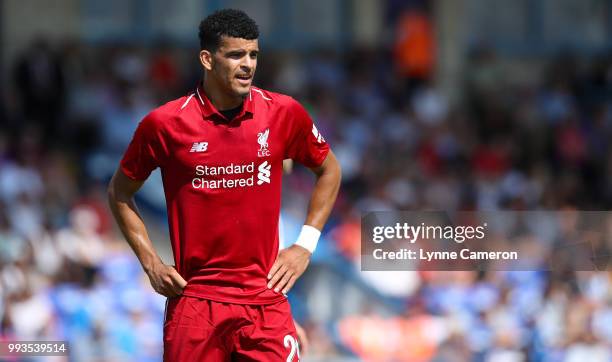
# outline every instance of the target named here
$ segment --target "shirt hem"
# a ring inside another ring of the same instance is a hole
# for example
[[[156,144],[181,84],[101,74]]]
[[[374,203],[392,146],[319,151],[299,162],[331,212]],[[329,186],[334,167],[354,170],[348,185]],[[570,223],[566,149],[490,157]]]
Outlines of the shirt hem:
[[[277,298],[267,301],[248,301],[229,298],[225,298],[203,294],[196,293],[192,292],[183,292],[182,295],[185,296],[206,299],[217,302],[234,304],[249,305],[267,305],[274,304],[278,303],[287,299],[287,297],[282,294]]]
[[[141,175],[137,175],[123,166],[124,165],[120,164],[120,169],[123,174],[130,179],[134,181],[145,181],[148,177],[148,175],[143,177],[138,177]]]

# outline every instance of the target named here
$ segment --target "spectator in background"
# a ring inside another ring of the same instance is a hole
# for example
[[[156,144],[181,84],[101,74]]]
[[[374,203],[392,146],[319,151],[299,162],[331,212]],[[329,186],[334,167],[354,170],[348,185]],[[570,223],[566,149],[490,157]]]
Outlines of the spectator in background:
[[[14,73],[15,77],[15,85],[18,92],[23,114],[28,121],[38,125],[43,132],[46,142],[53,142],[58,130],[65,104],[65,81],[61,65],[54,51],[45,39],[39,39],[33,43],[17,62]]]
[[[435,41],[433,27],[429,17],[424,13],[420,11],[410,9],[403,12],[397,21],[395,30],[394,61],[397,74],[405,79],[406,83],[406,88],[409,95],[415,89],[432,78],[435,64]]]

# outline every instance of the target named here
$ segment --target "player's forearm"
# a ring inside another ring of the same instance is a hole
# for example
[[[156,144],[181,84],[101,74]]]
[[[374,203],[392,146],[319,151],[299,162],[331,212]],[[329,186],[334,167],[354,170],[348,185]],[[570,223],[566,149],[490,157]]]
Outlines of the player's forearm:
[[[330,151],[324,163],[315,173],[317,173],[317,178],[313,192],[310,201],[305,224],[312,226],[319,230],[322,230],[330,214],[338,194],[341,180],[341,168],[333,153]]]
[[[144,270],[148,271],[157,263],[161,261],[150,240],[144,223],[139,213],[133,198],[131,195],[127,195],[119,191],[115,190],[112,185],[109,188],[109,204],[115,219],[123,235],[139,260]]]
[[[311,198],[305,223],[311,227],[304,226],[294,245],[281,251],[279,255],[268,274],[268,288],[273,288],[275,292],[287,293],[293,286],[295,282],[304,272],[315,249],[320,233],[330,214],[334,204],[340,187],[341,173],[340,166],[331,150],[322,165],[311,170],[318,176]]]

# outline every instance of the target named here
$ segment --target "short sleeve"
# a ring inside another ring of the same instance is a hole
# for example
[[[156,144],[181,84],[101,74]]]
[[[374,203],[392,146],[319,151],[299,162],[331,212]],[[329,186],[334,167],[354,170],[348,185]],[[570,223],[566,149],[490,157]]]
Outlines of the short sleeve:
[[[139,124],[127,149],[120,163],[120,167],[124,174],[130,178],[136,180],[145,180],[155,168],[163,166],[163,161],[167,153],[162,136],[161,130],[159,126],[159,122],[156,122],[155,116],[151,113],[144,118]]]
[[[303,106],[291,98],[287,115],[288,123],[290,128],[288,145],[285,152],[285,158],[289,158],[310,168],[321,166],[329,151],[330,147],[316,127],[313,121]]]

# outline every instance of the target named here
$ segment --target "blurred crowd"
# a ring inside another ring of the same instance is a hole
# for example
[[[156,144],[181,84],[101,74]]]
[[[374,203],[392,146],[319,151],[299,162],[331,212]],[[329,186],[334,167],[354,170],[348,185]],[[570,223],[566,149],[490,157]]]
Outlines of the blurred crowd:
[[[404,74],[398,71],[396,54],[390,49],[355,49],[342,53],[327,49],[306,53],[262,52],[255,84],[262,88],[290,94],[306,106],[343,166],[342,190],[315,259],[291,298],[297,320],[310,332],[310,359],[351,358],[372,361],[612,361],[612,282],[607,271],[553,273],[545,272],[359,272],[361,212],[378,210],[608,210],[612,205],[612,113],[612,57],[578,58],[567,52],[540,64],[542,77],[517,83],[490,48],[476,47],[468,58],[458,102],[449,100],[437,87],[433,74]],[[194,50],[160,43],[150,47],[91,45],[74,42],[51,43],[41,39],[29,45],[11,65],[10,86],[2,96],[0,138],[0,338],[24,340],[70,340],[75,361],[159,361],[165,298],[155,295],[135,258],[114,227],[105,203],[105,187],[141,118],[154,107],[192,91],[201,75]],[[302,167],[285,178],[283,212],[289,241],[304,214],[312,178]],[[160,214],[160,187],[142,195],[145,213]],[[606,240],[599,250],[606,256],[610,243]],[[167,240],[155,240],[167,248]]]

